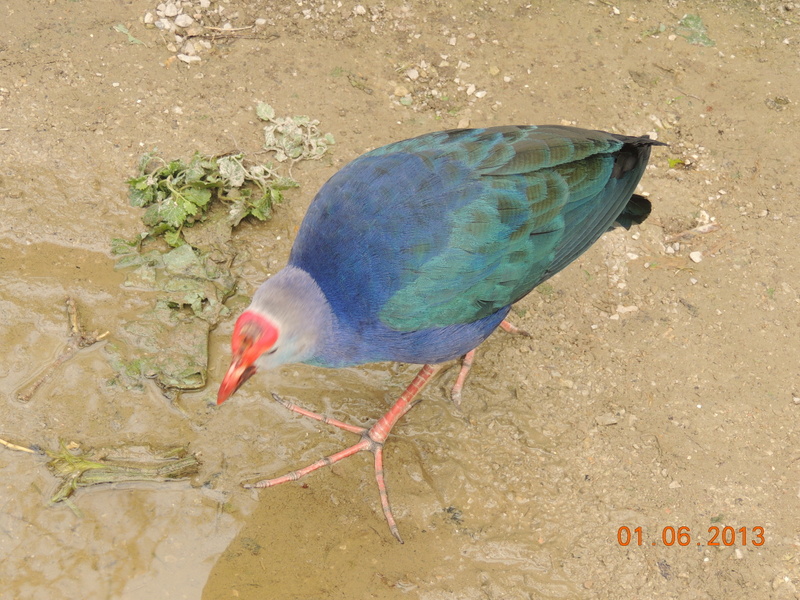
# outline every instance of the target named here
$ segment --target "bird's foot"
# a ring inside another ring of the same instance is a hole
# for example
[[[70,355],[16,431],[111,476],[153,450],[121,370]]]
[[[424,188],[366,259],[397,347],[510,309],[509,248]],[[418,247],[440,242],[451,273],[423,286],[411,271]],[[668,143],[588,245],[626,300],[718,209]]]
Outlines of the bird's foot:
[[[323,458],[301,469],[293,471],[282,476],[249,484],[243,484],[245,488],[266,488],[297,480],[321,468],[332,465],[348,457],[363,451],[370,451],[374,456],[375,475],[378,487],[382,509],[391,533],[399,542],[403,544],[389,501],[385,481],[383,465],[383,446],[394,424],[415,404],[414,399],[428,381],[441,367],[426,364],[392,407],[369,429],[349,424],[298,406],[273,393],[274,399],[291,411],[361,436],[361,441],[336,453]]]
[[[463,357],[461,368],[451,391],[451,398],[456,406],[460,406],[462,398],[461,394],[465,381],[474,361],[476,351],[474,348]],[[528,337],[532,337],[530,333],[524,330],[518,328],[504,319],[500,324],[501,328],[508,333],[522,335]]]
[[[500,324],[500,327],[505,331],[511,334],[517,335],[521,335],[527,337],[532,337],[532,335],[527,331],[519,328],[504,319]]]
[[[385,481],[383,467],[383,443],[375,440],[371,437],[371,429],[356,427],[294,405],[273,394],[280,403],[295,412],[354,433],[359,433],[362,438],[359,442],[334,454],[325,457],[301,469],[296,470],[279,477],[263,480],[250,484],[242,484],[246,489],[272,487],[280,484],[298,480],[308,474],[321,468],[330,466],[348,457],[363,451],[372,452],[374,456],[375,474],[383,512],[390,530],[394,537],[403,544],[389,501]]]

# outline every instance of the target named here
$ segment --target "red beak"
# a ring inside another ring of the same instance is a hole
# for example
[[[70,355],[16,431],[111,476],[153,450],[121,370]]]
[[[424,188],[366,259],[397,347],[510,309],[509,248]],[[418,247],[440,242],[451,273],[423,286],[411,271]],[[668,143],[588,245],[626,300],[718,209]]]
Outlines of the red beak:
[[[257,370],[255,365],[245,363],[242,356],[235,356],[220,386],[217,399],[217,404],[220,405],[239,389]]]
[[[263,353],[273,347],[279,335],[279,331],[276,325],[263,315],[247,310],[237,320],[231,341],[231,347],[233,354],[233,360],[222,382],[218,393],[217,404],[220,405],[239,389],[255,373],[257,369],[254,363]]]

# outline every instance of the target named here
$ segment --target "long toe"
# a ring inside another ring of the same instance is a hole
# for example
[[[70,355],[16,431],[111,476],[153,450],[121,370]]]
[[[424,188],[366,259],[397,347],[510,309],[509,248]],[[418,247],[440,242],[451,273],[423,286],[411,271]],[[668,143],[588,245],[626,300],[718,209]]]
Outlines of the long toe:
[[[503,320],[500,324],[500,327],[505,331],[511,334],[517,335],[521,335],[527,337],[533,337],[528,331],[518,328],[507,320]]]

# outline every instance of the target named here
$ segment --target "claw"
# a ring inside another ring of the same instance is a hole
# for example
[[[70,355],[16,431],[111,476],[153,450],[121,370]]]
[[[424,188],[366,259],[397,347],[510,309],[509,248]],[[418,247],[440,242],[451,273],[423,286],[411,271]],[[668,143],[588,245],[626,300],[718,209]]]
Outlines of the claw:
[[[371,451],[374,456],[375,475],[378,487],[383,512],[392,535],[403,544],[389,501],[385,481],[383,465],[383,446],[391,430],[398,420],[416,404],[414,400],[430,379],[441,367],[426,364],[392,407],[369,429],[348,424],[342,421],[305,409],[285,400],[276,394],[272,394],[275,400],[291,411],[352,433],[360,434],[362,439],[357,443],[336,453],[323,458],[301,469],[293,471],[279,477],[242,485],[247,489],[272,487],[286,482],[295,481],[321,468],[332,465],[348,457],[363,451]]]

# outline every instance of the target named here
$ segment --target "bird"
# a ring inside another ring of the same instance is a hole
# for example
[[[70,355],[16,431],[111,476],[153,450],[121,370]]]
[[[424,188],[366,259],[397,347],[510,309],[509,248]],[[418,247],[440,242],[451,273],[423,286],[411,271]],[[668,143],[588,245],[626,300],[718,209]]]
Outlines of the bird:
[[[372,452],[381,506],[392,536],[403,542],[390,505],[384,477],[383,447],[394,425],[417,403],[420,392],[447,361],[465,358],[452,395],[457,400],[477,347],[497,328],[518,331],[506,319],[512,305],[575,260],[615,224],[628,227],[650,215],[650,201],[634,193],[646,167],[653,146],[665,145],[647,136],[630,136],[558,125],[527,125],[438,131],[386,145],[359,156],[332,176],[319,190],[299,227],[286,266],[259,286],[248,308],[237,318],[231,341],[232,360],[218,390],[217,405],[222,404],[255,373],[293,362],[334,369],[385,361],[423,365],[415,378],[386,413],[367,429],[308,410],[273,393],[273,397],[289,410],[361,436],[358,443],[283,476],[243,485],[248,488],[270,487],[294,480],[362,451]]]

